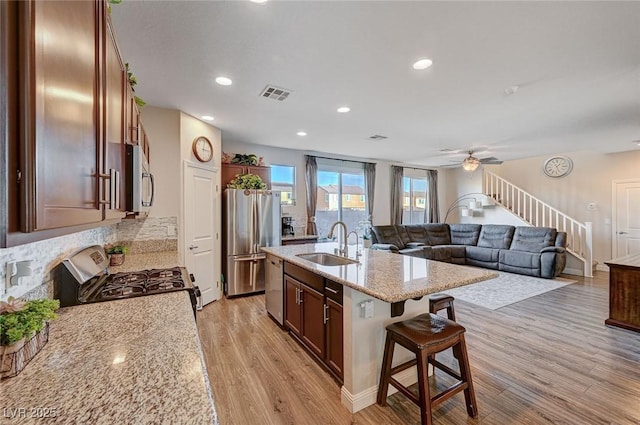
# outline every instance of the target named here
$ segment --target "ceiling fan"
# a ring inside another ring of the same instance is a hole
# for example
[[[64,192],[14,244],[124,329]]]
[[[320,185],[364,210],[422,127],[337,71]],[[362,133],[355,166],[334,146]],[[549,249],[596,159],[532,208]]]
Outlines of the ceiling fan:
[[[473,156],[474,150],[467,150],[468,156],[461,162],[458,160],[454,160],[457,164],[450,166],[456,166],[461,165],[465,171],[471,172],[476,170],[480,164],[498,165],[504,162],[493,156],[482,158],[478,158]]]

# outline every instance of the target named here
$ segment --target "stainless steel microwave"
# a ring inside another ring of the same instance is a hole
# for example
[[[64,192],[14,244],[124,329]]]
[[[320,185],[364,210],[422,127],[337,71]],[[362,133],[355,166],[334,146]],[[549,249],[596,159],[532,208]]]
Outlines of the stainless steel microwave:
[[[143,151],[140,146],[126,144],[126,151],[127,186],[126,197],[126,201],[127,211],[136,213],[143,212],[147,212],[153,204],[155,192],[155,187],[153,175],[150,171],[149,163]]]

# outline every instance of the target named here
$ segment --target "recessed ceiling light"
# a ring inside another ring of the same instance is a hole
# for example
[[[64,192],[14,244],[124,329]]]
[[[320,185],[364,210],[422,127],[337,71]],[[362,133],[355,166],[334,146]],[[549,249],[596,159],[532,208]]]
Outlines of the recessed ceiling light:
[[[432,66],[433,62],[429,59],[423,58],[424,59],[420,59],[413,64],[413,68],[417,70],[423,70],[428,68]]]
[[[519,89],[519,86],[515,85],[514,86],[506,87],[504,91],[505,95],[512,95],[516,93]]]
[[[339,107],[337,110],[337,112],[342,113],[346,113],[350,111],[350,108],[346,106],[342,106],[344,107]]]
[[[640,146],[640,140],[635,140],[631,142],[635,144],[639,146]]]
[[[306,136],[307,134],[307,133],[303,131],[300,131],[296,133],[299,136]]]
[[[258,4],[263,4],[267,2],[269,0],[249,0],[252,2]]]
[[[214,117],[212,116],[205,115],[200,117],[202,118],[200,119],[207,121],[213,121],[214,119]]]
[[[217,84],[225,86],[231,85],[232,84],[232,80],[226,77],[217,77],[215,80]]]

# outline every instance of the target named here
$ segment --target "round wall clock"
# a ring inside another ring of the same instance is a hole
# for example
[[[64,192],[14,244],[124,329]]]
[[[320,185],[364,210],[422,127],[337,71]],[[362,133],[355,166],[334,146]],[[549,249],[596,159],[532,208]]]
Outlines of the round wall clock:
[[[543,169],[546,175],[553,178],[565,177],[571,172],[573,167],[573,163],[571,159],[565,156],[553,156],[546,160],[543,166]]]
[[[192,146],[193,152],[197,159],[201,162],[208,162],[212,160],[213,154],[213,148],[211,143],[205,136],[200,136],[195,139]]]

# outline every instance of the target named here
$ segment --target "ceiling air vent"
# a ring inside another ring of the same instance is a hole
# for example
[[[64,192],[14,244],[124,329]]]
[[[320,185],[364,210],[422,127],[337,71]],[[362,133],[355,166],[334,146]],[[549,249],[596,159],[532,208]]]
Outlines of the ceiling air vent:
[[[367,138],[370,140],[374,140],[374,141],[387,139],[388,138],[387,136],[379,135],[374,135]]]
[[[276,87],[271,85],[267,85],[260,94],[259,96],[279,101],[283,101],[293,92],[290,90]]]

